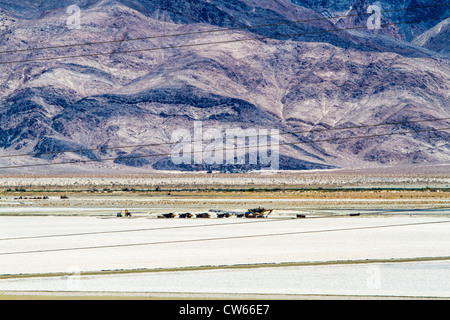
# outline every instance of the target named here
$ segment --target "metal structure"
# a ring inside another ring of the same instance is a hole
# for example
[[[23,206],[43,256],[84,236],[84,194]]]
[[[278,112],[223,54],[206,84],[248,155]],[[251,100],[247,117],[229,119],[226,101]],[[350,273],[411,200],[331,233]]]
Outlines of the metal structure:
[[[245,213],[245,217],[248,218],[267,218],[267,217],[273,210],[266,209],[260,206],[258,208],[250,209]]]

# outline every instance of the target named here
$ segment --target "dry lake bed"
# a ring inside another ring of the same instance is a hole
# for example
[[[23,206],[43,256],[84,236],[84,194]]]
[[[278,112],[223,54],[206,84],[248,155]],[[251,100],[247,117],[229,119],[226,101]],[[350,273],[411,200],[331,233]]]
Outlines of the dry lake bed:
[[[14,215],[3,215],[0,221],[0,291],[3,296],[20,295],[53,295],[70,294],[74,295],[162,297],[192,294],[196,297],[262,297],[300,298],[309,296],[328,297],[332,296],[345,297],[450,298],[450,210],[442,208],[434,211],[408,209],[394,210],[384,209],[382,213],[356,216],[348,215],[356,209],[339,208],[334,216],[320,214],[298,220],[283,211],[264,219],[241,219],[234,217],[226,219],[157,219],[151,214],[138,216],[130,219],[105,215],[17,215],[21,210],[16,210]]]

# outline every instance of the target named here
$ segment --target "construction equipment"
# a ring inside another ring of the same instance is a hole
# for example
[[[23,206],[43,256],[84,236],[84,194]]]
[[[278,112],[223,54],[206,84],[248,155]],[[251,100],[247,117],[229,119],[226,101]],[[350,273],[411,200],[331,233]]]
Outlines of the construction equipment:
[[[126,209],[125,210],[125,217],[131,217],[131,213]]]
[[[179,218],[192,218],[193,215],[190,213],[181,213],[180,215],[179,213]]]
[[[210,218],[210,215],[207,213],[198,213],[197,215],[196,213],[196,218]]]
[[[266,218],[273,210],[266,209],[260,206],[258,208],[250,209],[245,213],[245,217],[248,218]]]
[[[176,215],[173,213],[165,213],[167,214],[163,214],[159,216],[157,217],[159,218],[175,218]]]
[[[228,218],[232,215],[230,213],[226,212],[219,212],[221,213],[217,213],[217,218]]]

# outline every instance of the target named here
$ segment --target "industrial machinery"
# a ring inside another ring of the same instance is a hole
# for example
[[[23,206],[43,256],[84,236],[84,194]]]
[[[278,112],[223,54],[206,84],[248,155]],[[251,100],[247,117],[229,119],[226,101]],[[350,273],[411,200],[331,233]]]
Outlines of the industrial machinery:
[[[179,218],[192,218],[193,215],[190,213],[180,213],[179,216]]]
[[[226,212],[219,212],[221,213],[217,213],[217,218],[228,218],[232,215],[230,213]]]
[[[196,213],[196,218],[210,218],[210,215],[207,213],[198,213],[197,215]]]
[[[260,206],[258,208],[250,209],[245,213],[245,217],[248,218],[267,218],[267,217],[273,210],[266,209]]]
[[[175,218],[176,215],[173,213],[165,213],[167,214],[163,214],[159,216],[157,217],[159,218]]]
[[[131,217],[131,213],[126,209],[125,208],[125,212],[124,216],[127,217]],[[121,211],[117,213],[117,217],[123,217],[122,213],[122,209]]]

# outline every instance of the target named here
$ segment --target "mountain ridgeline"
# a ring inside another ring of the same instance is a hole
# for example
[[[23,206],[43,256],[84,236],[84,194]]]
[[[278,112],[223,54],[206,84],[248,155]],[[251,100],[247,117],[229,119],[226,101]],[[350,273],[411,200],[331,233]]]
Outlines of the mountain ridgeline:
[[[382,165],[410,166],[445,163],[450,160],[450,133],[445,128],[449,127],[449,94],[450,74],[448,45],[450,6],[436,1],[408,0],[371,3],[367,0],[325,1],[293,0],[193,0],[179,1],[157,0],[5,1],[0,1],[0,147],[3,155],[21,155],[0,157],[0,165],[5,172],[144,172],[156,170],[196,171],[201,170],[237,171],[260,170],[263,164],[195,163],[174,164],[171,158],[173,133],[178,129],[193,133],[195,123],[201,123],[204,129],[279,130],[279,170],[298,170],[375,167]],[[380,27],[373,30],[367,28],[367,21],[374,14],[366,11],[370,5],[380,6]],[[78,26],[70,27],[69,19],[77,19]],[[80,11],[67,10],[75,4]]]

